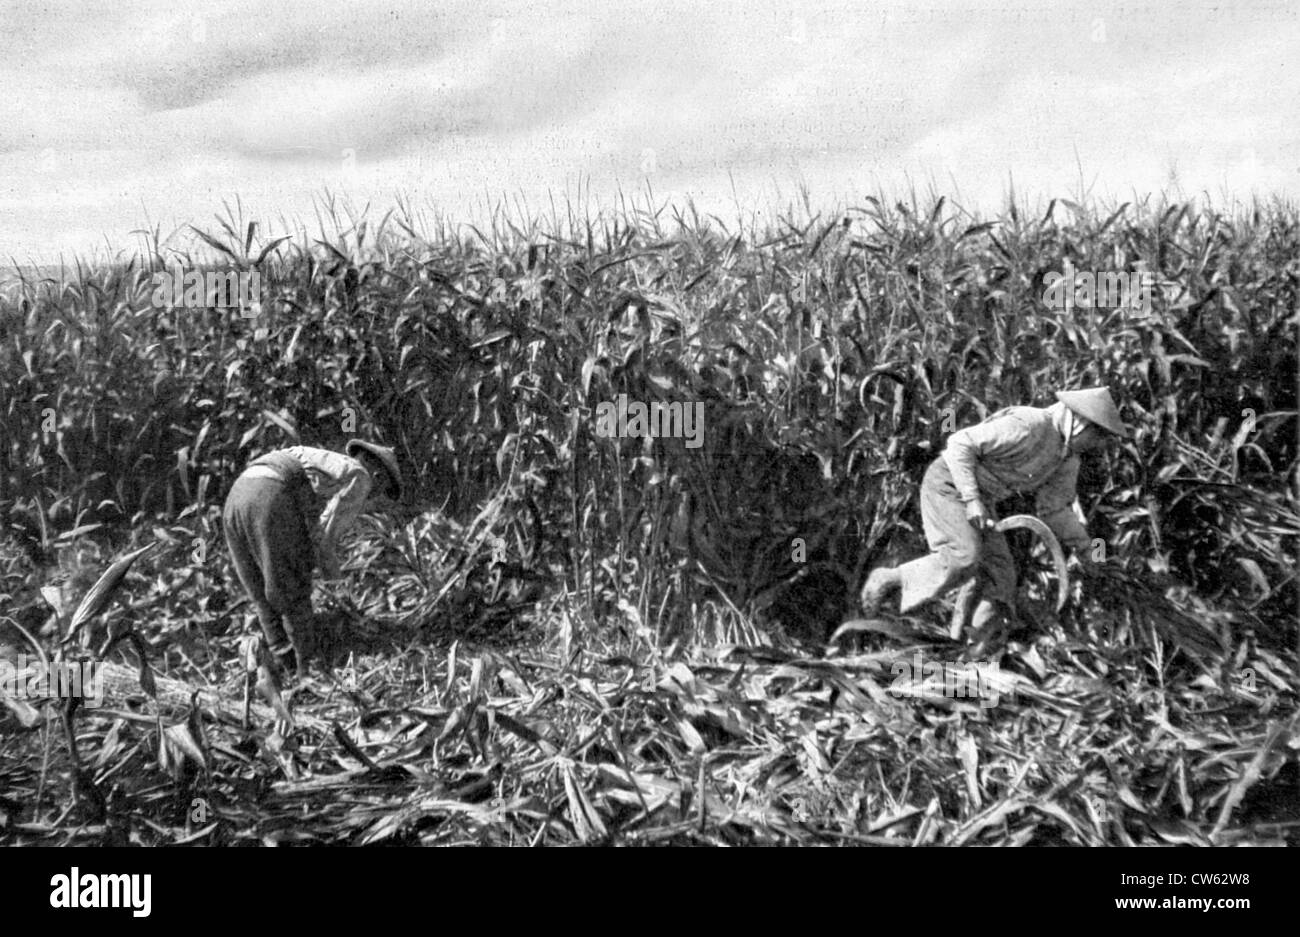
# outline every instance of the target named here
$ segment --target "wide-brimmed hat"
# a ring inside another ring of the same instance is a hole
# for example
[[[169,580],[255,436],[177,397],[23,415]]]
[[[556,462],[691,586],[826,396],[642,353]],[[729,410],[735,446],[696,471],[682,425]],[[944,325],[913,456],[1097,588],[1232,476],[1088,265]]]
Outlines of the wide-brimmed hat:
[[[1077,415],[1122,438],[1129,438],[1131,434],[1127,426],[1122,422],[1117,408],[1107,388],[1100,387],[1074,391],[1058,391],[1055,397]]]
[[[388,477],[387,489],[384,493],[389,497],[395,499],[399,497],[401,492],[401,482],[400,473],[394,450],[389,448],[358,439],[353,439],[347,443],[345,452],[351,457],[355,457],[359,451],[364,451],[375,457],[386,469]]]

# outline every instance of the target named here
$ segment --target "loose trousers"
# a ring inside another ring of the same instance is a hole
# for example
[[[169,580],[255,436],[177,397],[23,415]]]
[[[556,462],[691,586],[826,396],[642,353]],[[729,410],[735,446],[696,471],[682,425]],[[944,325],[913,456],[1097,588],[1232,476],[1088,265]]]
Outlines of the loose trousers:
[[[315,551],[309,528],[314,521],[310,485],[301,469],[282,480],[241,475],[230,489],[223,510],[223,532],[236,573],[254,606],[270,647],[282,647],[287,637],[296,649],[309,650],[313,627],[311,588]]]
[[[924,532],[932,554],[897,567],[901,585],[900,612],[906,612],[963,584],[973,576],[979,577],[982,599],[1003,602],[1008,609],[1014,608],[1015,566],[1004,535],[995,531],[980,532],[973,527],[966,515],[966,505],[962,502],[945,459],[941,455],[931,463],[924,476],[920,492],[920,503]]]

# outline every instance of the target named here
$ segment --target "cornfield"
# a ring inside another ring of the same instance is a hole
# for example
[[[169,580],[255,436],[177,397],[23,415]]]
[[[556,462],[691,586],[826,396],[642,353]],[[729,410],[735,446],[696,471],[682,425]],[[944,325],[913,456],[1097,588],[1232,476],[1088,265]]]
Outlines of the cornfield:
[[[378,219],[330,200],[315,231],[268,239],[237,205],[189,242],[150,231],[138,255],[53,271],[9,270],[0,301],[0,647],[56,646],[78,601],[117,555],[158,543],[113,581],[122,600],[77,617],[80,644],[139,677],[139,689],[74,715],[83,765],[59,739],[50,713],[11,706],[0,725],[0,841],[31,843],[651,843],[1072,844],[1300,842],[1300,750],[1296,549],[1300,526],[1296,385],[1300,215],[1281,202],[1223,212],[1179,203],[1010,205],[991,221],[913,195],[819,213],[806,203],[769,224],[653,204],[525,219],[500,208],[486,225],[457,224],[402,204]],[[890,669],[918,654],[964,668],[937,607],[831,646],[869,568],[923,553],[916,486],[947,434],[1009,404],[1049,405],[1054,389],[1105,384],[1121,402],[1136,439],[1081,472],[1080,505],[1109,558],[1058,617],[1031,545],[1012,540],[1022,566],[1020,629],[1006,645],[999,706],[891,685]],[[220,537],[220,503],[241,468],[258,454],[293,443],[337,449],[359,434],[394,446],[408,478],[403,503],[367,518],[352,540],[344,584],[317,587],[328,663],[289,693],[292,730],[260,703],[247,725],[230,714],[244,687],[246,612]],[[153,274],[177,267],[259,270],[264,298],[257,313],[153,306]],[[594,432],[596,405],[619,398],[703,404],[703,445],[672,438],[605,438]],[[1076,269],[1150,272],[1150,309],[1046,308],[1044,279],[1069,261]],[[196,798],[211,806],[210,820],[192,819]]]

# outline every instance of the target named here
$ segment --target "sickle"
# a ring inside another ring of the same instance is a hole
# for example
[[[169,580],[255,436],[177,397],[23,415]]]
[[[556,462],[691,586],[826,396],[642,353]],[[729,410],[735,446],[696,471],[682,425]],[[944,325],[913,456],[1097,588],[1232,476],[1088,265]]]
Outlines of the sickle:
[[[994,529],[999,532],[1015,529],[1027,529],[1037,534],[1043,541],[1051,553],[1058,580],[1058,589],[1057,612],[1062,609],[1068,597],[1069,585],[1065,556],[1057,538],[1048,526],[1038,518],[1031,515],[1021,514],[1006,518],[996,523]]]

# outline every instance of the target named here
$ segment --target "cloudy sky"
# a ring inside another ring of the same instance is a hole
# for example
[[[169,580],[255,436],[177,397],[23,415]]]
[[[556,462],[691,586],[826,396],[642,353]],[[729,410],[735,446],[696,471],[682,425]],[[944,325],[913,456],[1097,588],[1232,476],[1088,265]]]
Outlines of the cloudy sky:
[[[134,244],[133,227],[210,222],[223,200],[240,196],[251,218],[309,220],[326,189],[387,208],[400,193],[418,205],[467,218],[501,197],[537,208],[576,192],[604,206],[649,184],[660,199],[686,199],[734,218],[737,201],[747,209],[780,206],[806,185],[817,203],[851,202],[865,193],[934,189],[972,210],[995,210],[1009,183],[1029,197],[1076,196],[1081,186],[1104,198],[1161,190],[1219,198],[1300,193],[1300,4],[1294,0],[1080,3],[1047,0],[867,2],[504,0],[236,0],[206,3],[0,0],[0,256],[25,262]]]

